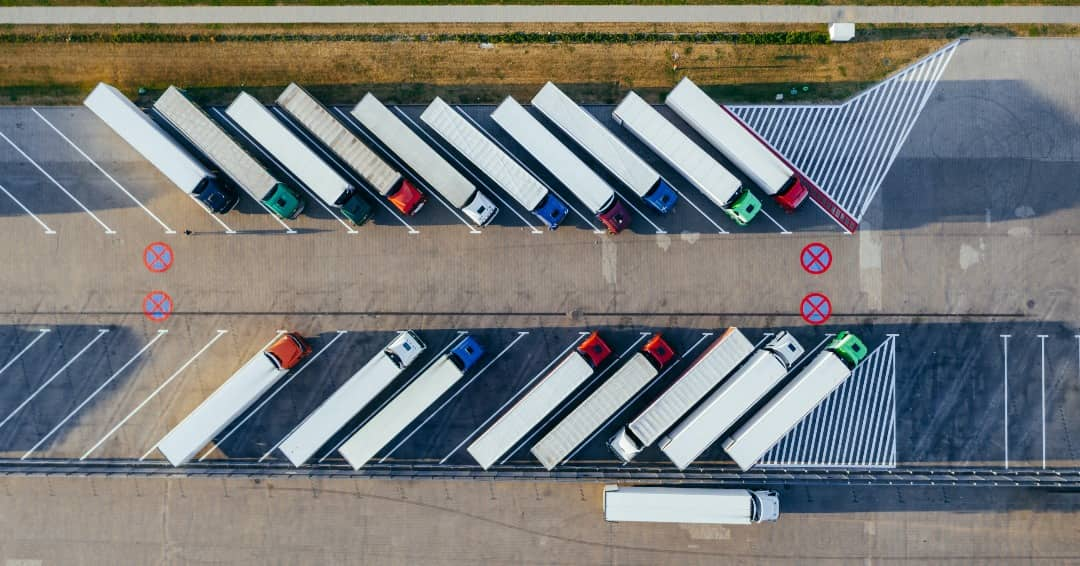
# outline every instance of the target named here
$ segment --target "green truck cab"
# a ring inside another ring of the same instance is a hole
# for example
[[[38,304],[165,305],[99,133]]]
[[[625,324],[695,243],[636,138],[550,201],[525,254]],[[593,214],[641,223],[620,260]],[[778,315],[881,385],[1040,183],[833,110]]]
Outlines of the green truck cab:
[[[868,354],[868,350],[862,341],[855,335],[847,331],[841,331],[833,340],[830,344],[827,349],[837,355],[849,369],[854,369],[858,363],[862,361]]]
[[[744,186],[740,188],[728,203],[722,209],[731,219],[741,226],[747,225],[761,210],[761,201],[755,196]]]
[[[294,219],[306,208],[306,199],[296,190],[281,182],[275,184],[268,194],[260,201],[276,215],[284,219]]]

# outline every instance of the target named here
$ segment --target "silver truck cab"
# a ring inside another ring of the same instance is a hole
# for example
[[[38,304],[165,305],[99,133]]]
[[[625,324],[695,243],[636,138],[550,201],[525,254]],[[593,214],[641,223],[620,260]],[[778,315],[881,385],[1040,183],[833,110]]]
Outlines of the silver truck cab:
[[[478,190],[473,197],[461,210],[478,226],[484,226],[490,223],[499,209],[488,197]]]
[[[411,331],[402,331],[387,347],[384,351],[386,355],[394,361],[399,368],[403,369],[410,365],[426,348],[425,344]]]
[[[774,353],[786,368],[790,369],[793,364],[801,357],[804,352],[803,346],[793,337],[785,331],[781,331],[763,348]]]

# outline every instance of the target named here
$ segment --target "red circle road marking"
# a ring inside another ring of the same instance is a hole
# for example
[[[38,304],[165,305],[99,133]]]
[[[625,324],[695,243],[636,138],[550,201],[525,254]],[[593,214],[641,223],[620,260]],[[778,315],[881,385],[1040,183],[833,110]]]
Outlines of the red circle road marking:
[[[819,325],[824,323],[831,317],[832,311],[831,301],[824,294],[815,292],[807,295],[803,298],[800,304],[800,314],[804,321],[812,325]]]
[[[808,273],[816,275],[821,274],[828,270],[831,266],[832,260],[832,254],[830,249],[824,244],[818,242],[814,242],[804,247],[800,254],[800,262],[803,269]]]
[[[167,271],[172,266],[174,259],[173,251],[170,246],[162,242],[155,242],[150,244],[144,249],[143,258],[145,267],[152,272],[159,273]]]
[[[164,291],[156,290],[147,294],[143,300],[143,305],[144,315],[150,320],[156,322],[161,322],[167,319],[171,315],[174,306],[172,298]]]

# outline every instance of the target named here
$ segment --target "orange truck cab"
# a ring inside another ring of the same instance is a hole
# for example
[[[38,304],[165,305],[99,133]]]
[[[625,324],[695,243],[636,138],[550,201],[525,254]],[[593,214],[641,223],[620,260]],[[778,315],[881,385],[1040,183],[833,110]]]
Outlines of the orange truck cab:
[[[265,352],[278,368],[287,370],[292,368],[312,352],[312,348],[302,336],[298,333],[287,333],[282,336],[271,345]]]

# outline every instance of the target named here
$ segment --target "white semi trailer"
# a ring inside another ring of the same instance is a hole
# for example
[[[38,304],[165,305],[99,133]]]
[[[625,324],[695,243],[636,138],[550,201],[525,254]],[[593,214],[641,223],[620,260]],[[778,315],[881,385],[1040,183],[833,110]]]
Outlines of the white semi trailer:
[[[299,467],[309,460],[313,455],[367,405],[422,353],[426,346],[410,331],[405,331],[398,334],[390,344],[377,354],[298,425],[293,430],[281,444],[279,448],[294,466]]]
[[[364,180],[380,195],[392,203],[405,215],[415,215],[423,206],[426,200],[423,194],[418,190],[398,171],[390,166],[342,124],[312,95],[295,83],[291,83],[276,100],[277,105],[308,131]]]
[[[526,395],[521,398],[474,441],[466,449],[484,470],[488,469],[521,440],[592,375],[601,362],[610,355],[610,350],[595,332],[542,378]]]
[[[660,440],[659,447],[681,471],[685,469],[774,388],[803,353],[804,349],[794,337],[782,331],[763,347],[755,352],[737,371],[664,437]]]
[[[326,204],[337,208],[356,225],[361,225],[371,217],[374,208],[356,190],[353,186],[317,155],[278,119],[257,99],[246,93],[241,93],[230,105],[224,113]]]
[[[400,119],[373,95],[368,92],[351,112],[352,116],[391,151],[453,206],[459,209],[477,225],[482,226],[490,223],[499,209],[493,202],[424,141]]]
[[[677,193],[656,171],[599,122],[595,117],[573,101],[553,83],[549,82],[532,98],[532,105],[536,108],[642,199],[660,213],[668,213],[677,202]]]
[[[477,166],[482,172],[514,198],[520,204],[539,218],[553,231],[568,214],[568,207],[517,162],[491,140],[440,98],[436,98],[421,115],[421,119],[466,158]]]
[[[606,485],[604,495],[604,505],[605,519],[610,522],[644,522],[748,525],[755,523],[776,521],[779,516],[779,499],[776,491],[754,491],[742,489],[721,489]]]
[[[609,442],[609,446],[622,461],[629,462],[644,449],[659,439],[661,435],[672,427],[746,358],[753,350],[753,346],[737,328],[727,328],[724,334],[710,345],[684,373],[647,408],[627,425],[616,433]]]
[[[760,201],[744,187],[738,179],[650,105],[631,91],[613,112],[613,118],[668,163],[738,224],[744,225],[750,222],[760,210]]]
[[[305,199],[299,191],[276,179],[201,109],[174,86],[170,86],[154,103],[153,108],[177,131],[219,168],[228,177],[253,198],[259,201],[279,217],[289,219],[297,217],[305,207]]]
[[[850,376],[853,369],[868,354],[865,346],[854,334],[844,331],[838,334],[826,349],[819,354],[729,438],[722,445],[725,451],[743,471],[750,469],[758,460]]]
[[[436,361],[343,443],[338,451],[356,471],[369,461],[456,383],[473,367],[483,354],[483,349],[473,337],[467,336],[448,353]]]
[[[619,369],[567,415],[549,432],[530,449],[532,453],[549,471],[557,466],[636,394],[656,377],[661,369],[667,365],[676,354],[658,333],[640,351],[634,354]]]
[[[491,115],[494,121],[580,200],[606,227],[611,234],[618,233],[630,225],[632,218],[626,208],[610,186],[563,144],[523,107],[509,96]]]
[[[762,140],[728,110],[715,102],[687,77],[683,79],[666,97],[665,104],[756,183],[787,211],[795,210],[805,199],[808,193],[799,176]]]
[[[210,211],[223,214],[232,209],[240,197],[233,188],[219,179],[183,148],[147,115],[117,89],[105,83],[99,83],[84,101],[84,105],[161,172],[175,185],[185,193],[193,197]]]

